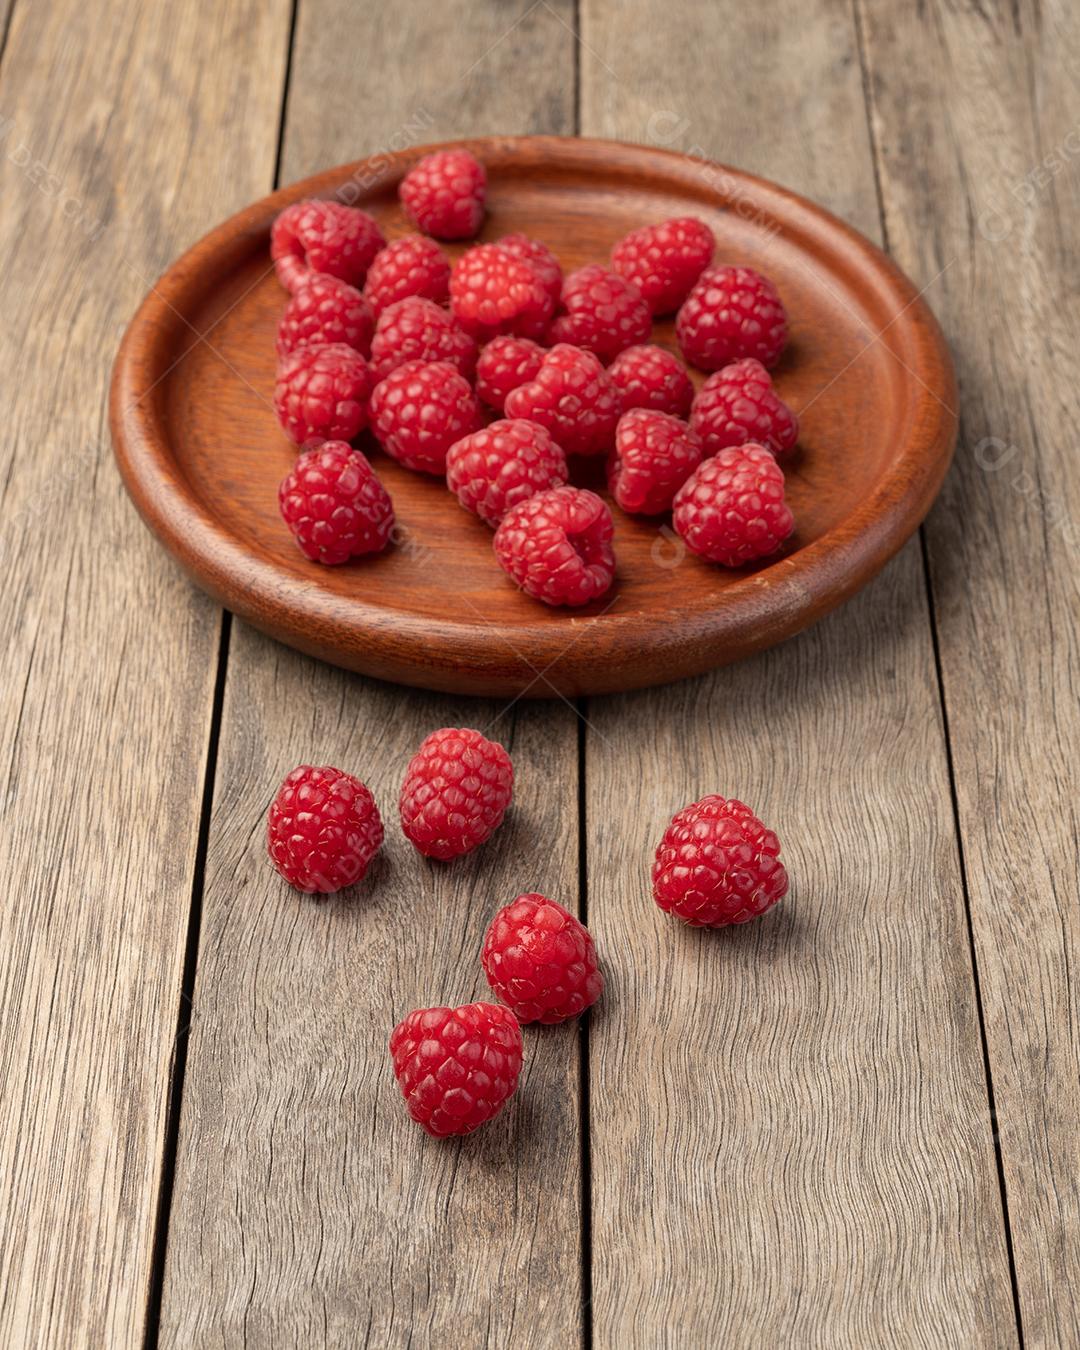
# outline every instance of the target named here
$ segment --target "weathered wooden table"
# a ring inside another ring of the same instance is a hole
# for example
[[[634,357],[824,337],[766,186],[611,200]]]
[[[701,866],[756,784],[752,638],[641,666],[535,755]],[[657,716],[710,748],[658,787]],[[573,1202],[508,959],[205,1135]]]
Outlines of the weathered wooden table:
[[[1080,11],[1065,0],[664,4],[656,0],[405,0],[378,6],[319,0],[157,4],[8,0],[0,83],[0,255],[3,271],[3,723],[0,1174],[0,1342],[6,1345],[576,1345],[1076,1345],[1080,1340],[1076,766],[1080,750],[1077,214],[1080,210]],[[923,532],[860,598],[797,641],[716,676],[626,698],[499,707],[381,687],[308,661],[231,621],[182,579],[135,518],[112,464],[103,422],[107,374],[122,326],[154,276],[205,228],[276,184],[383,147],[489,131],[593,133],[685,149],[763,173],[818,199],[883,243],[922,286],[951,338],[961,381],[962,442],[944,494]],[[393,1020],[418,1003],[482,995],[473,953],[491,908],[530,886],[580,903],[602,949],[610,990],[588,1026],[534,1035],[520,1097],[497,1124],[464,1142],[437,1148],[406,1120],[388,1076],[385,1041]],[[263,815],[276,781],[300,759],[355,767],[390,804],[404,756],[435,725],[495,723],[519,764],[520,804],[491,848],[451,870],[427,868],[392,828],[378,880],[363,903],[316,905],[283,888],[264,860]],[[792,896],[767,920],[719,939],[675,927],[649,902],[643,856],[673,808],[707,790],[738,791],[777,827],[794,880]]]

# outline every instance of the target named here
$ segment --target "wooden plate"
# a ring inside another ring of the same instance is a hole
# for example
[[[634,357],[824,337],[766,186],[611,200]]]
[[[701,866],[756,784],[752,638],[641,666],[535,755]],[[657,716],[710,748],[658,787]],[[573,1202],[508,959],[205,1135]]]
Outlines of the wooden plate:
[[[909,281],[867,240],[814,204],[742,172],[676,154],[611,142],[528,136],[463,142],[488,165],[490,209],[482,239],[522,230],[549,243],[567,269],[606,258],[612,243],[635,226],[688,212],[707,220],[718,240],[717,260],[748,262],[776,280],[789,312],[793,340],[775,376],[780,392],[802,417],[801,446],[786,472],[796,531],[782,555],[759,567],[729,572],[684,553],[669,524],[616,515],[617,582],[607,599],[580,611],[550,610],[517,592],[494,563],[489,529],[463,511],[441,483],[403,469],[371,445],[363,444],[394,499],[401,537],[384,555],[330,569],[304,560],[279,517],[275,493],[294,456],[272,413],[275,327],[286,297],[269,266],[268,233],[275,214],[298,197],[334,195],[374,212],[389,237],[409,231],[396,200],[397,181],[427,146],[327,171],[268,197],[223,223],[175,263],[147,296],[124,338],[113,375],[110,414],[115,449],[125,483],[144,519],[197,583],[250,623],[305,652],[369,675],[442,691],[539,697],[624,690],[684,677],[747,655],[796,633],[852,595],[899,549],[927,512],[947,469],[955,439],[955,376],[939,327]],[[676,351],[672,322],[656,324],[654,340]],[[591,462],[577,481],[594,487],[598,466]]]

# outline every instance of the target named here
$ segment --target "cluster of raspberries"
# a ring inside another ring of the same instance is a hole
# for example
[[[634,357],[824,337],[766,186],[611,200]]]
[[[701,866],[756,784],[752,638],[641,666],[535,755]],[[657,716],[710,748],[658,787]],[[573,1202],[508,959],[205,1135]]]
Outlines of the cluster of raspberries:
[[[604,595],[615,581],[614,518],[604,497],[571,484],[568,460],[605,456],[610,497],[626,513],[670,516],[689,550],[712,562],[738,568],[777,551],[794,530],[779,462],[797,443],[798,419],[776,392],[769,374],[788,342],[786,313],[773,283],[747,266],[713,265],[714,237],[704,222],[685,216],[638,228],[613,246],[609,266],[587,265],[564,277],[559,262],[542,242],[517,233],[467,248],[453,264],[436,241],[474,238],[485,218],[487,181],[484,167],[465,150],[444,150],[422,157],[400,182],[403,212],[418,231],[387,242],[370,214],[334,201],[308,200],[287,207],[272,225],[271,250],[279,278],[291,295],[278,329],[275,410],[284,430],[302,452],[280,487],[280,511],[306,557],[331,565],[385,548],[394,528],[393,504],[366,455],[350,443],[368,430],[385,453],[410,469],[443,478],[460,503],[494,528],[494,557],[522,591],[551,605],[584,605]],[[708,376],[697,391],[682,360],[649,341],[654,316],[673,313],[682,356]]]
[[[480,946],[480,964],[497,1001],[414,1009],[394,1028],[389,1042],[393,1068],[411,1117],[434,1136],[467,1134],[496,1115],[516,1090],[523,1058],[522,1023],[556,1024],[582,1014],[605,989],[593,938],[579,920],[558,902],[534,891],[518,896],[493,916]],[[692,926],[718,927],[744,923],[765,912],[788,892],[778,839],[742,802],[712,794],[682,809],[672,819],[656,849],[651,875],[655,904]],[[337,768],[300,765],[284,779],[269,809],[267,841],[271,861],[288,883],[306,893],[330,894],[361,880],[384,841],[384,825],[372,792],[357,778]],[[398,798],[402,832],[424,856],[446,862],[482,846],[499,827],[512,800],[514,770],[507,750],[473,729],[442,728],[426,738],[408,764]]]

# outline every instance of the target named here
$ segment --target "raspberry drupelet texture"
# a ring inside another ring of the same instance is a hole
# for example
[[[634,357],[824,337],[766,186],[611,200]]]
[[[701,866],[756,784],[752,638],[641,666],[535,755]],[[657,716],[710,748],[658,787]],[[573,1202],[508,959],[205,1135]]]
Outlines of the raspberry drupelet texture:
[[[377,222],[365,211],[336,202],[313,199],[296,203],[284,209],[275,219],[271,232],[271,254],[279,280],[289,292],[294,292],[313,274],[330,274],[356,287],[363,285],[368,268],[385,241]]]
[[[754,357],[769,369],[778,361],[787,343],[788,333],[786,314],[777,290],[769,279],[747,267],[724,266],[706,269],[679,310],[676,322],[676,335],[685,358],[700,370],[713,371],[744,357]]]
[[[300,765],[286,777],[272,803],[268,815],[268,852],[276,870],[294,887],[306,893],[333,893],[360,880],[383,842],[383,825],[374,799],[367,786],[351,775],[333,767]]]
[[[481,400],[499,411],[503,411],[506,397],[512,389],[535,378],[544,357],[544,349],[529,339],[500,335],[487,343],[481,351],[476,367],[476,391]]]
[[[763,447],[752,443],[725,449],[700,464],[675,495],[673,506],[673,527],[691,551],[711,561],[737,568],[777,551],[793,530],[793,516],[784,499],[784,476],[772,454]]]
[[[352,348],[365,357],[370,354],[374,323],[371,311],[359,291],[334,276],[314,274],[294,292],[284,310],[277,332],[276,348],[279,359],[301,346],[342,344]]]
[[[413,361],[396,368],[374,387],[370,402],[371,429],[388,454],[408,468],[437,475],[444,475],[447,452],[452,444],[478,428],[481,422],[479,405],[467,380],[450,363]]]
[[[559,312],[549,325],[548,340],[552,343],[567,343],[592,352],[606,363],[628,347],[646,342],[651,332],[651,316],[647,305],[636,288],[622,277],[597,265],[587,265],[570,274],[563,285]]]
[[[553,306],[558,304],[562,290],[563,276],[561,265],[548,247],[540,241],[520,233],[502,236],[497,242],[497,247],[530,265],[539,278],[551,297]]]
[[[685,418],[689,413],[694,395],[693,385],[688,373],[678,358],[658,346],[646,344],[628,348],[618,354],[608,368],[608,375],[619,390],[623,412],[636,408],[647,408]]]
[[[613,270],[637,288],[653,314],[666,314],[677,310],[712,259],[715,243],[712,231],[696,217],[678,217],[634,230],[615,245],[611,254]]]
[[[455,1008],[439,1007],[411,1011],[394,1029],[389,1044],[394,1072],[411,1118],[435,1137],[466,1135],[493,1118],[515,1092],[522,1064],[523,1048],[520,1026],[510,1009],[489,1003],[475,1003]]]
[[[443,728],[426,737],[408,765],[400,794],[399,807],[403,832],[423,855],[445,861],[469,852],[485,842],[501,824],[513,794],[513,766],[506,749],[472,729]]]
[[[658,906],[692,926],[720,927],[747,922],[765,912],[788,892],[788,877],[779,857],[780,843],[744,803],[711,794],[679,811],[672,819],[657,848],[652,871],[653,896]]]
[[[797,442],[799,426],[797,417],[775,392],[770,375],[756,358],[745,358],[728,365],[711,375],[704,383],[694,400],[690,423],[701,439],[705,454],[711,455],[726,447],[752,442],[760,443],[779,457],[792,449]]]
[[[407,297],[388,306],[379,316],[371,346],[371,361],[375,380],[381,380],[393,370],[409,361],[446,362],[452,365],[467,379],[471,379],[476,369],[478,348],[474,339],[466,333],[448,312],[432,301],[419,297]]]
[[[514,582],[529,595],[553,606],[581,606],[602,596],[609,590],[614,579],[613,521],[607,504],[593,492],[568,485],[534,495],[507,512],[494,536],[494,549],[499,563]]]
[[[403,178],[399,188],[399,196],[406,214],[419,230],[438,239],[452,240],[471,238],[478,232],[484,218],[487,182],[484,166],[468,151],[451,149],[432,153],[422,158]]]
[[[364,286],[364,297],[376,318],[390,305],[407,297],[416,296],[441,304],[447,302],[450,271],[449,261],[437,243],[422,235],[412,234],[393,240],[375,256],[368,271]]]
[[[310,448],[327,440],[351,441],[367,424],[372,378],[368,363],[356,350],[343,344],[323,346],[302,346],[286,355],[279,364],[274,394],[274,407],[280,423],[293,442],[303,448]]]
[[[332,565],[343,563],[351,558],[383,550],[388,542],[395,518],[391,499],[365,456],[342,441],[329,441],[300,455],[278,490],[281,514],[305,556],[314,561]]]
[[[621,408],[618,390],[596,356],[567,344],[559,344],[547,352],[534,379],[515,388],[505,397],[504,410],[508,417],[532,420],[544,426],[567,454],[593,455],[606,453],[614,443],[614,435]]]
[[[521,419],[505,419],[496,421],[456,442],[447,453],[446,468],[447,485],[463,506],[493,527],[499,524],[507,510],[536,493],[565,484],[568,480],[565,455],[543,426]]]
[[[615,449],[608,462],[608,485],[618,505],[629,514],[661,515],[670,509],[675,494],[702,460],[702,449],[698,437],[683,421],[669,414],[638,408],[624,414],[617,427]]]
[[[482,966],[492,990],[522,1023],[536,1022],[552,1024],[577,1016],[597,1001],[604,989],[604,979],[598,968],[594,940],[586,928],[560,904],[535,892],[521,895],[497,913],[487,931],[482,952]]]
[[[450,280],[450,303],[454,316],[465,330],[484,343],[502,333],[536,339],[544,333],[554,308],[552,297],[534,266],[495,244],[480,244],[466,251],[453,267]]]

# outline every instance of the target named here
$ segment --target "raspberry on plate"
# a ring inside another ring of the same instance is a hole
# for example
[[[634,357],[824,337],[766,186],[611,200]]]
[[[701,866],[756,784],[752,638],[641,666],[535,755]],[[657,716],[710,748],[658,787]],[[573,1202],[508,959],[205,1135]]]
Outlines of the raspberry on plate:
[[[560,904],[535,892],[521,895],[497,913],[487,931],[482,952],[482,966],[493,992],[524,1023],[554,1024],[576,1016],[596,1002],[604,989],[604,979],[598,968],[594,940],[586,928]]]
[[[523,1058],[522,1034],[517,1020],[509,1009],[495,1004],[477,1002],[455,1008],[437,1007],[412,1011],[394,1028],[389,1044],[394,1072],[411,1117],[434,1137],[466,1135],[496,1116],[516,1090]]]
[[[365,211],[336,202],[313,199],[295,203],[278,214],[271,229],[271,254],[278,277],[287,290],[293,292],[314,274],[330,274],[354,286],[361,286],[372,259],[386,243],[377,222]]]
[[[274,393],[274,407],[280,423],[293,442],[303,448],[310,448],[327,440],[351,441],[367,424],[372,378],[368,364],[356,350],[342,343],[324,346],[302,346],[286,355],[279,364]]]
[[[618,505],[624,510],[632,514],[659,515],[670,509],[675,494],[702,460],[702,449],[698,437],[682,420],[668,414],[638,407],[623,415],[617,426],[615,448],[608,462],[608,485]]]
[[[400,793],[399,806],[403,832],[423,855],[445,861],[467,853],[484,843],[497,830],[512,799],[513,765],[505,748],[472,729],[444,728],[427,736],[409,763]]]
[[[274,866],[289,884],[306,893],[333,893],[360,880],[383,842],[383,826],[373,795],[361,781],[335,767],[300,765],[286,777],[272,803],[268,815],[268,851]]]
[[[279,505],[283,517],[303,553],[311,560],[327,564],[340,564],[353,557],[379,551],[386,546],[395,520],[391,499],[365,456],[337,439],[301,454],[279,487]]]
[[[366,358],[370,355],[374,321],[370,310],[360,292],[350,285],[331,275],[315,273],[294,292],[286,306],[278,326],[276,348],[279,359],[301,346],[342,344],[352,348]]]
[[[587,490],[565,485],[530,497],[508,511],[497,530],[493,542],[497,560],[510,577],[524,592],[552,606],[581,606],[606,594],[614,581],[613,521],[608,506],[599,496]]]
[[[450,447],[446,460],[447,485],[463,506],[493,527],[497,526],[508,509],[538,492],[564,485],[568,480],[565,455],[543,426],[521,419],[498,420],[460,440]]]
[[[497,247],[530,265],[540,278],[545,288],[551,296],[553,305],[558,305],[562,289],[563,277],[561,265],[548,247],[540,241],[520,233],[503,236],[495,242]]]
[[[652,871],[653,896],[658,906],[692,926],[720,927],[747,922],[765,912],[788,892],[788,876],[779,858],[780,842],[742,802],[711,794],[681,809],[672,819],[657,848]]]
[[[452,444],[480,426],[480,407],[467,380],[451,365],[445,362],[411,361],[395,369],[375,386],[370,402],[371,429],[388,454],[408,468],[438,475],[444,474],[447,452]]]
[[[690,423],[701,439],[705,454],[710,455],[730,446],[753,442],[761,444],[778,456],[792,449],[797,442],[799,426],[797,417],[775,392],[771,378],[763,365],[754,358],[745,358],[725,366],[706,380],[694,400]]]
[[[364,286],[364,297],[376,318],[390,305],[409,296],[418,296],[442,305],[447,302],[450,270],[449,261],[437,243],[422,235],[410,234],[391,241],[376,255],[368,271]]]
[[[769,279],[748,267],[724,266],[706,268],[679,310],[676,321],[676,335],[685,359],[700,369],[711,372],[743,357],[755,357],[769,369],[777,363],[787,343],[788,333],[786,314],[777,290]]]
[[[646,344],[627,348],[617,355],[608,368],[608,373],[620,393],[623,412],[639,407],[648,408],[685,418],[689,413],[694,395],[693,384],[683,364],[672,354],[658,346]]]
[[[651,332],[651,317],[649,309],[637,288],[620,276],[597,265],[587,265],[570,274],[563,285],[559,312],[549,325],[548,338],[551,343],[567,343],[595,353],[605,364],[628,347],[646,342]]]
[[[386,307],[379,316],[371,346],[371,360],[375,380],[381,380],[393,370],[409,361],[449,362],[467,379],[471,379],[475,371],[478,353],[476,341],[467,334],[447,311],[432,301],[419,297],[407,297]]]
[[[555,307],[552,298],[536,268],[495,244],[480,244],[466,251],[452,268],[449,288],[451,309],[461,326],[483,343],[501,333],[537,339],[544,333]]]
[[[611,253],[613,270],[636,286],[653,314],[667,314],[678,309],[712,258],[716,242],[711,230],[699,219],[690,216],[674,218],[634,230],[616,244]]]
[[[494,338],[482,348],[476,367],[476,393],[486,404],[502,412],[507,394],[513,389],[535,378],[544,357],[544,349],[532,340],[505,335]]]
[[[399,187],[399,196],[407,217],[425,234],[447,240],[471,238],[478,232],[484,217],[487,181],[485,168],[470,152],[460,149],[450,149],[427,154],[404,176]]]
[[[719,451],[715,456],[705,459],[676,493],[673,505],[673,526],[690,550],[711,561],[736,568],[776,552],[793,531],[793,516],[784,499],[784,475],[772,454],[762,446],[750,443]]]
[[[534,379],[513,389],[506,397],[504,405],[505,416],[531,420],[544,426],[567,454],[605,454],[612,445],[621,407],[618,390],[595,355],[566,344],[559,344],[547,352]]]

